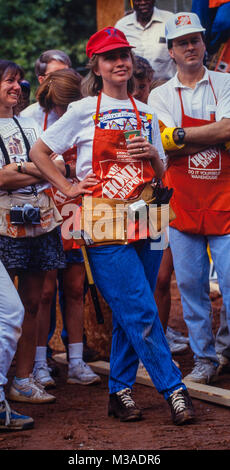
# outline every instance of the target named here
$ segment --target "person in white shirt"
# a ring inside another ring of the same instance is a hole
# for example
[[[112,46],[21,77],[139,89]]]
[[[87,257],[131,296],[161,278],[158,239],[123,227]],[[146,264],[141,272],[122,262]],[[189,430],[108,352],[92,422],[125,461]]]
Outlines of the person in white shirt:
[[[16,374],[10,387],[9,396],[11,400],[22,402],[42,403],[53,402],[56,398],[46,393],[44,389],[36,384],[31,376],[36,344],[36,316],[46,270],[59,268],[66,265],[60,236],[59,227],[62,219],[53,202],[45,193],[45,189],[49,185],[29,158],[30,147],[36,141],[40,134],[40,128],[32,118],[14,117],[14,109],[20,100],[21,90],[20,81],[24,78],[24,73],[20,66],[8,60],[0,60],[0,207],[0,259],[12,280],[17,276],[19,294],[25,310],[22,328],[22,333],[18,342],[16,361]],[[9,322],[6,321],[2,331],[4,345],[1,350],[0,361],[6,370],[9,358],[12,354],[15,342],[19,335],[19,319],[14,323],[18,334],[11,328],[15,310],[9,313]],[[60,171],[65,171],[64,162],[59,161],[54,164],[58,166]],[[31,175],[25,174],[30,167]],[[14,339],[8,340],[13,333]],[[4,289],[4,279],[1,288]],[[8,354],[3,350],[8,349]]]
[[[155,0],[133,0],[133,6],[134,12],[118,20],[114,26],[124,32],[129,42],[134,46],[135,46],[134,53],[147,59],[154,71],[154,79],[169,79],[175,74],[176,70],[175,64],[169,54],[166,43],[165,34],[165,22],[169,19],[172,14],[171,12],[159,9],[155,7]]]
[[[91,36],[86,47],[90,70],[85,82],[86,98],[71,104],[64,115],[51,127],[45,131],[31,151],[31,158],[53,183],[67,195],[72,195],[74,190],[70,183],[67,184],[50,159],[51,149],[62,153],[71,145],[76,144],[78,152],[77,167],[77,177],[81,180],[93,170],[98,181],[92,189],[92,198],[86,197],[85,201],[99,197],[103,203],[116,207],[117,199],[122,203],[133,204],[154,179],[161,178],[164,172],[164,165],[162,161],[164,157],[157,117],[150,107],[132,98],[133,86],[132,76],[134,60],[130,50],[131,46],[123,33],[115,28],[107,27]],[[181,372],[173,362],[158,314],[153,294],[162,251],[150,236],[136,238],[137,232],[124,245],[115,238],[110,245],[102,238],[100,246],[92,246],[87,250],[95,283],[113,312],[113,329],[110,359],[109,394],[108,414],[125,421],[138,421],[143,415],[136,405],[131,394],[140,359],[147,370],[158,391],[167,400],[171,410],[174,424],[184,424],[194,418],[194,412],[191,400],[185,385],[181,382]],[[137,136],[126,142],[125,134],[129,130]]]
[[[229,273],[230,269],[230,192],[229,187],[230,170],[228,145],[230,130],[230,75],[209,70],[204,66],[205,47],[204,36],[205,31],[196,13],[178,12],[166,24],[166,36],[170,53],[177,65],[177,75],[157,89],[151,91],[148,102],[156,111],[162,127],[162,139],[170,143],[171,149],[168,145],[168,166],[165,176],[166,183],[175,188],[171,203],[177,217],[170,225],[170,246],[172,251],[174,267],[182,302],[184,318],[188,329],[191,348],[194,354],[194,367],[186,379],[202,383],[208,383],[216,379],[218,372],[218,363],[210,313],[211,305],[209,294],[209,274],[210,264],[207,248],[208,243],[216,270],[226,312],[228,325],[230,325]]]
[[[68,55],[64,52],[60,50],[48,50],[43,52],[37,60],[35,64],[35,73],[37,78],[40,85],[50,72],[71,67],[71,61]],[[22,117],[30,117],[34,119],[43,131],[47,127],[51,125],[58,119],[58,116],[53,109],[48,113],[47,117],[47,121],[45,121],[45,113],[41,106],[40,106],[38,102],[32,104],[20,112]]]

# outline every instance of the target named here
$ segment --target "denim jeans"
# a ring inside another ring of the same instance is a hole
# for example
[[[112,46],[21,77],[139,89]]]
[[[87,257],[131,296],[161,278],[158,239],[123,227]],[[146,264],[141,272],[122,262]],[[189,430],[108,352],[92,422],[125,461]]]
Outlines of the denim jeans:
[[[230,359],[230,334],[227,322],[226,314],[226,310],[224,304],[223,304],[220,311],[220,325],[216,335],[215,344],[215,348],[217,353],[221,354],[229,359]]]
[[[7,382],[7,374],[16,351],[18,341],[21,335],[21,329],[24,317],[24,308],[16,289],[7,272],[1,261],[0,262],[0,284],[1,288],[0,297],[0,401],[4,401],[5,397],[3,387]]]
[[[110,360],[109,392],[113,393],[125,388],[131,388],[135,382],[138,365],[140,359],[149,374],[157,390],[167,399],[172,392],[181,387],[186,388],[181,382],[181,372],[173,363],[170,351],[161,324],[153,294],[163,251],[151,250],[151,240],[143,240],[129,245],[114,245],[89,248],[88,254],[94,280],[99,290],[112,311],[113,323],[112,342]]]
[[[209,235],[211,236],[195,235],[181,232],[176,229],[170,227],[170,246],[172,251],[174,267],[178,286],[180,291],[184,317],[188,330],[191,348],[194,354],[195,359],[199,358],[208,359],[215,363],[218,363],[215,347],[215,340],[212,329],[212,314],[211,303],[209,295],[209,268],[210,264],[207,252],[207,243],[209,243],[212,258],[217,274],[220,288],[223,298],[223,302],[226,312],[228,327],[230,326],[230,235],[217,236]]]

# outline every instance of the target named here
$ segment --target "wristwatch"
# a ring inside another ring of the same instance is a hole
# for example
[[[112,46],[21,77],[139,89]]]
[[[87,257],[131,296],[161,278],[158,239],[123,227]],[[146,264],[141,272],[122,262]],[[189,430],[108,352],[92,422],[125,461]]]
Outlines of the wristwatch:
[[[20,173],[22,173],[22,162],[18,162],[16,163],[17,165],[17,171]]]
[[[183,128],[179,128],[179,127],[174,130],[173,138],[176,144],[181,145],[183,144],[185,135],[185,132]],[[175,138],[176,136],[176,140]]]

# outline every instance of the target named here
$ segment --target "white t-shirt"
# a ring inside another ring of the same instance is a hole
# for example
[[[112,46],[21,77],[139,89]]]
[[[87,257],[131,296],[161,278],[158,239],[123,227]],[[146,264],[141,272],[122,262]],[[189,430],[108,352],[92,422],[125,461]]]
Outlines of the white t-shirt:
[[[10,163],[27,161],[27,156],[25,144],[23,139],[19,128],[15,122],[12,118],[0,118],[0,134],[9,156]],[[19,116],[17,119],[23,130],[28,140],[31,148],[41,134],[41,129],[33,119]],[[26,193],[31,192],[31,185],[26,187],[11,191],[13,193]],[[41,184],[37,184],[36,187],[37,192],[40,192],[49,186],[48,182]],[[4,156],[0,148],[0,169],[6,164]],[[2,191],[1,189],[0,194],[7,194],[7,191]]]
[[[185,114],[191,117],[201,119],[210,120],[210,114],[215,112],[215,118],[217,122],[224,118],[230,118],[230,75],[226,73],[211,71],[204,67],[205,71],[203,78],[195,85],[197,86],[193,89],[183,85],[178,79],[178,74],[166,83],[159,87],[151,91],[148,100],[148,104],[153,107],[159,119],[168,127],[181,126],[182,115],[181,111],[181,107],[178,90],[180,87]],[[208,79],[210,78],[214,90],[214,94]],[[217,100],[216,106],[215,95]]]
[[[36,103],[32,104],[26,108],[22,111],[21,110],[20,116],[24,117],[33,118],[41,128],[42,130],[44,129],[45,113],[43,109],[37,101]],[[47,124],[47,128],[55,122],[58,118],[57,114],[54,111],[50,111],[48,114]]]
[[[95,126],[94,123],[97,101],[97,96],[93,97],[88,97],[76,102],[70,104],[66,113],[55,123],[48,129],[42,133],[41,138],[48,147],[54,152],[62,154],[70,147],[77,144],[77,159],[76,174],[79,180],[83,180],[88,174],[92,172],[92,156],[94,133]],[[106,129],[114,129],[129,130],[136,129],[137,125],[136,115],[130,100],[118,100],[102,93],[99,120],[99,127]],[[164,160],[165,156],[162,145],[157,116],[149,106],[139,101],[135,100],[142,122],[142,135],[157,148],[161,159]]]
[[[116,23],[115,27],[123,32],[131,45],[136,47],[132,51],[137,55],[141,56],[148,60],[154,71],[154,79],[170,79],[176,72],[176,68],[175,64],[171,58],[167,46],[165,36],[165,24],[172,14],[171,12],[157,9],[159,8],[154,7],[152,18],[146,26],[142,26],[137,20],[136,11],[122,18]]]

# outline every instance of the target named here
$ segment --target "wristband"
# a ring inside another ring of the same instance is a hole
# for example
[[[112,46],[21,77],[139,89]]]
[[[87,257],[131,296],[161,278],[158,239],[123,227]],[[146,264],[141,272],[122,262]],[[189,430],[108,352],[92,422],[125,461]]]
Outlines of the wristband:
[[[66,174],[66,178],[69,178],[70,176],[70,170],[71,172],[70,165],[69,164],[65,164]]]
[[[179,128],[175,127],[171,128],[167,126],[161,134],[161,137],[164,150],[169,151],[183,148],[184,146],[184,144],[178,145],[174,142],[173,136],[174,130]]]

